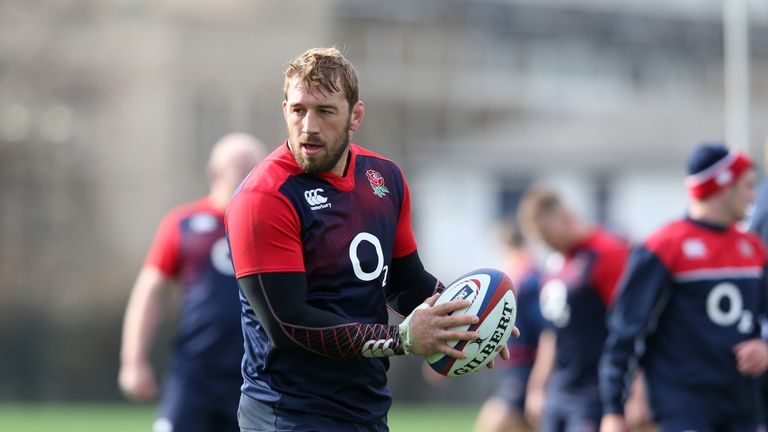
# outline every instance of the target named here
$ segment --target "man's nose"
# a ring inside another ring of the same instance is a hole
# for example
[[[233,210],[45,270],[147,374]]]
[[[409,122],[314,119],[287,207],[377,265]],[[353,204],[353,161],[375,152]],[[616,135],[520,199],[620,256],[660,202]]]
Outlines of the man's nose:
[[[319,131],[319,124],[318,119],[316,114],[309,110],[304,117],[302,121],[302,133],[307,134],[317,134]]]

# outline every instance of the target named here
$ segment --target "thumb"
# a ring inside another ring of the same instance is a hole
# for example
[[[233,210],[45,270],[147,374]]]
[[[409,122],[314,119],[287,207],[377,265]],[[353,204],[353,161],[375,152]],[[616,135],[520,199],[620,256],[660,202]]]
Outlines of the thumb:
[[[743,350],[744,347],[747,346],[747,342],[749,341],[743,341],[736,344],[732,347],[732,352],[734,352],[736,354]]]

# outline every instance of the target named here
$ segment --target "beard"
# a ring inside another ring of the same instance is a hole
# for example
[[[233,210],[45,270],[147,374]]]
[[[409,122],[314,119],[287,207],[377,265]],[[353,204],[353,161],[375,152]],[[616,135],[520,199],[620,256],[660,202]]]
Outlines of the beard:
[[[301,152],[301,146],[297,143],[291,147],[294,158],[301,169],[308,174],[315,174],[332,171],[346,151],[349,144],[349,121],[341,137],[330,146],[318,138],[307,137],[306,142],[320,145],[329,150],[327,154],[312,158],[308,157]]]

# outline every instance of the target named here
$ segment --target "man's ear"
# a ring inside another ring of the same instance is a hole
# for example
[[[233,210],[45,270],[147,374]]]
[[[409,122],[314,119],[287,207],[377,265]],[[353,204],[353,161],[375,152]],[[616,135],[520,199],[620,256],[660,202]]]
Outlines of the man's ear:
[[[350,125],[349,130],[352,132],[356,131],[360,126],[363,121],[365,114],[365,109],[364,104],[361,100],[355,103],[352,109],[352,113],[350,121]]]

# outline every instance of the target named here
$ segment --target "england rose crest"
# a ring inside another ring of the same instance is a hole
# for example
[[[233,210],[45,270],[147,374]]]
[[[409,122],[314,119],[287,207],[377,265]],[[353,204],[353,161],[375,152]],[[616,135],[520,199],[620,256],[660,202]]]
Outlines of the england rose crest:
[[[378,172],[370,169],[365,172],[376,196],[382,197],[389,192],[385,185],[384,179],[382,175]]]

